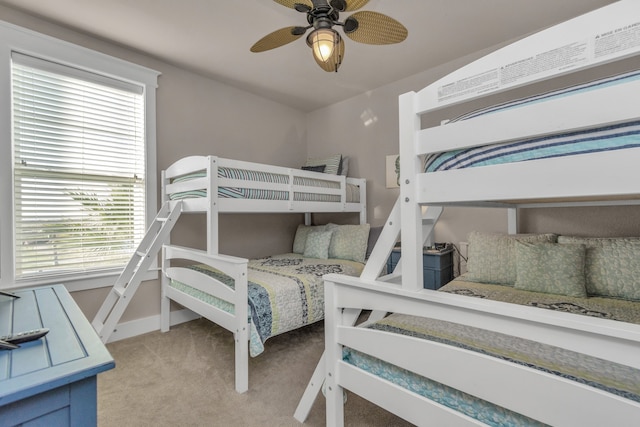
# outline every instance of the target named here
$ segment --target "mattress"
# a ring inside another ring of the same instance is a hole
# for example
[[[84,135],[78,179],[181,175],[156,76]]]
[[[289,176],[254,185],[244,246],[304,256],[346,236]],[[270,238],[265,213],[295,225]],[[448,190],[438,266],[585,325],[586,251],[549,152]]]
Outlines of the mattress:
[[[314,193],[313,187],[321,189],[340,189],[340,183],[333,181],[303,177],[294,177],[294,185],[310,187],[308,192],[294,192],[294,201],[326,202],[341,202],[341,195],[333,195]],[[289,191],[239,187],[218,187],[218,197],[225,198],[262,200],[278,200],[285,201],[289,200]],[[256,182],[281,184],[285,185],[289,183],[289,175],[242,169],[220,167],[218,171],[218,177]],[[181,200],[191,198],[206,197],[206,189],[174,193],[169,195],[170,200]],[[346,191],[346,203],[359,203],[360,195],[359,186],[352,184],[347,184]],[[179,182],[197,178],[207,177],[204,170],[172,180],[172,182]]]
[[[552,135],[499,144],[494,144],[434,154],[425,158],[425,172],[431,172],[492,165],[597,152],[640,147],[640,121],[632,121],[614,125]],[[605,78],[584,84],[509,102],[475,111],[456,118],[450,122],[467,120],[508,109],[512,109],[610,86],[640,79],[640,71]]]
[[[640,403],[640,370],[594,357],[521,338],[446,321],[399,314],[394,314],[367,327],[374,329],[427,339],[487,355],[573,380]],[[343,348],[343,360],[353,365],[471,417],[492,426],[538,426],[543,424],[440,383],[425,378],[349,348]],[[525,291],[508,286],[469,282],[459,278],[442,287],[440,291],[496,300],[627,322],[640,323],[640,302],[598,297],[579,298]]]
[[[308,258],[298,254],[289,253],[248,261],[248,296],[250,331],[250,355],[255,357],[264,351],[264,343],[270,337],[308,325],[324,318],[324,283],[322,279],[323,274],[335,273],[356,276],[360,274],[364,266],[362,263],[340,259],[326,259]],[[171,280],[170,286],[229,313],[234,313],[234,305],[226,301],[221,300],[183,283]],[[194,265],[190,268],[215,278],[233,289],[234,285],[233,280],[219,271],[203,265]]]

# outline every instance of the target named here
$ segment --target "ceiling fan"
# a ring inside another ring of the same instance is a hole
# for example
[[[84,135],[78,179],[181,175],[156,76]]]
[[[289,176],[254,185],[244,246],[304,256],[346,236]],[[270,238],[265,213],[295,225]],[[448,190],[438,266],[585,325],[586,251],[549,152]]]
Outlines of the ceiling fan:
[[[347,17],[342,23],[339,19],[339,13],[355,11],[367,4],[369,0],[273,0],[277,3],[307,15],[308,26],[292,26],[279,29],[258,40],[251,48],[251,52],[262,52],[282,46],[296,40],[306,33],[309,29],[314,28],[307,37],[307,43],[312,49],[315,60],[322,69],[329,72],[338,70],[344,56],[344,40],[333,27],[342,26],[345,35],[357,42],[375,45],[379,45],[399,43],[406,39],[408,32],[404,26],[394,19],[381,13],[370,11],[358,11]]]

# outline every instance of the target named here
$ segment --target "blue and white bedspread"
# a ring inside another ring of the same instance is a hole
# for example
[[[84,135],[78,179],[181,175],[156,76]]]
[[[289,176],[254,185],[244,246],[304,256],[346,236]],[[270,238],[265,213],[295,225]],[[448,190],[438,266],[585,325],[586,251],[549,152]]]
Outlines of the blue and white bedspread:
[[[508,163],[605,151],[640,147],[640,121],[633,121],[609,126],[577,131],[505,143],[482,146],[430,155],[425,160],[425,172],[431,172]],[[459,117],[451,122],[466,120],[500,111],[543,102],[548,100],[640,79],[640,72],[632,72],[535,96],[475,111]]]
[[[250,325],[250,354],[255,357],[264,351],[264,342],[270,337],[311,324],[324,318],[324,283],[322,279],[323,274],[336,273],[358,276],[364,267],[363,263],[340,259],[328,259],[306,258],[301,255],[290,253],[248,261],[248,290]],[[233,314],[234,306],[230,303],[219,299],[180,282],[172,281],[171,286],[203,301]],[[218,271],[202,265],[188,267],[215,278],[233,288],[234,284],[232,279]]]
[[[640,370],[587,355],[513,336],[455,323],[420,317],[397,314],[393,314],[388,317],[369,326],[374,329],[406,335],[434,341],[487,355],[573,380],[640,403]],[[536,426],[542,424],[437,382],[424,378],[348,348],[344,348],[343,356],[344,360],[419,394],[488,424],[494,426]]]

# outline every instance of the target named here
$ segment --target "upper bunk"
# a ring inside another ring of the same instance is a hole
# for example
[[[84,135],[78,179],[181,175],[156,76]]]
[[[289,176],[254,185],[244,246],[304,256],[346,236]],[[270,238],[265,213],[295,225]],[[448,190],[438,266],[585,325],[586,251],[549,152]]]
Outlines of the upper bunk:
[[[640,51],[640,1],[623,0],[606,7],[542,31],[498,50],[448,75],[419,91],[401,95],[399,107],[401,178],[401,201],[421,205],[524,206],[599,204],[640,204],[640,182],[637,178],[637,167],[640,156],[640,71],[633,63]],[[567,88],[561,85],[585,75],[589,78],[598,69],[605,71],[615,63],[625,63],[632,71]],[[444,111],[464,111],[462,105],[483,108],[451,120],[443,120]],[[517,93],[527,93],[527,97],[489,107],[483,104],[484,100],[511,99]],[[428,119],[440,115],[442,124],[425,126]],[[531,88],[545,90],[539,95],[531,96]]]
[[[189,156],[179,160],[162,172],[162,199],[173,204],[181,200],[183,212],[249,213],[285,213],[352,212],[359,213],[361,222],[366,222],[366,180],[305,170],[228,159],[215,156]]]

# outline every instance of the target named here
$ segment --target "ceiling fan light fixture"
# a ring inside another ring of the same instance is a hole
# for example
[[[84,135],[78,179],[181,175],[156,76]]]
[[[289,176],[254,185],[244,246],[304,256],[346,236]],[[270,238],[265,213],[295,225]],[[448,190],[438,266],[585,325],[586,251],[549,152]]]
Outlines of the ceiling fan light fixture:
[[[307,38],[307,43],[312,49],[316,61],[321,62],[328,62],[333,61],[334,55],[341,40],[340,35],[335,31],[329,28],[320,28],[311,32]]]

